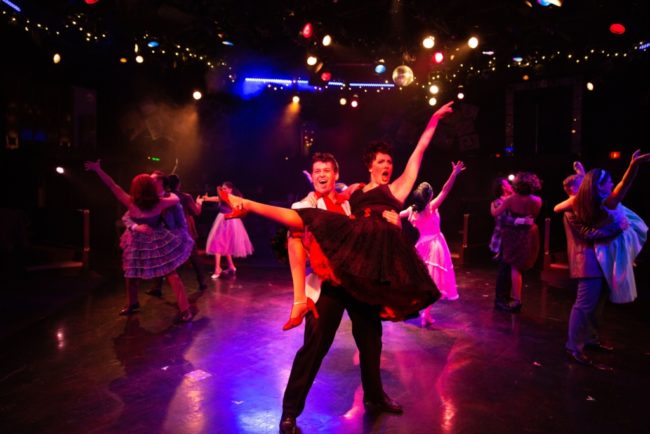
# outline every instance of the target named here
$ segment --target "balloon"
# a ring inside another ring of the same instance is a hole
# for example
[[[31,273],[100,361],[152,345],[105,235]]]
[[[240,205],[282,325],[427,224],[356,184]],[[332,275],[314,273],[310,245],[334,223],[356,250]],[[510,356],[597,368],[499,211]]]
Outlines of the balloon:
[[[403,87],[407,86],[412,83],[414,79],[414,75],[412,69],[408,66],[402,65],[395,68],[392,74],[392,78],[395,84],[399,86]]]

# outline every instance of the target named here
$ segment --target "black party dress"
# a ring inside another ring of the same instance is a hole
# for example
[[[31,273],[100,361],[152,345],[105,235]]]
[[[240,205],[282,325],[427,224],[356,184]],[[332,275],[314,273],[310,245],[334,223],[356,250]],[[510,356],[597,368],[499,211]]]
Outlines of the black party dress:
[[[398,321],[417,316],[418,311],[438,300],[440,294],[416,250],[403,235],[400,228],[386,221],[382,216],[384,210],[400,210],[403,206],[394,196],[386,184],[365,192],[358,190],[351,195],[350,202],[352,213],[350,217],[336,213],[312,208],[296,210],[307,227],[317,241],[317,245],[324,255],[331,272],[315,265],[320,262],[318,253],[311,249],[311,262],[315,271],[320,277],[343,285],[352,296],[365,303],[382,307],[381,317],[387,320]]]

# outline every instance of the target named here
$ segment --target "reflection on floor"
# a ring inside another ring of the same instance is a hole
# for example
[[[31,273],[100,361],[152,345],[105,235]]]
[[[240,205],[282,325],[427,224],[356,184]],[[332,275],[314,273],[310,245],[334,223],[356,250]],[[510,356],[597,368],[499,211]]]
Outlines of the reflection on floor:
[[[170,288],[165,287],[163,299],[141,295],[142,312],[128,319],[116,315],[124,300],[121,282],[87,296],[45,320],[4,339],[0,367],[0,426],[3,433],[277,433],[282,396],[293,357],[302,342],[302,327],[285,333],[280,330],[288,315],[291,301],[290,275],[286,269],[240,267],[236,277],[212,281],[207,291],[199,292],[189,270],[182,273],[198,313],[191,324],[173,325],[176,310]],[[435,323],[423,328],[416,319],[403,323],[384,323],[383,379],[387,392],[405,407],[404,415],[371,417],[364,412],[356,352],[348,319],[344,319],[334,344],[319,373],[302,416],[297,420],[302,432],[339,433],[647,433],[647,392],[650,388],[650,346],[647,305],[606,306],[602,339],[617,346],[614,354],[592,354],[596,360],[614,368],[607,372],[567,363],[563,351],[567,319],[574,294],[569,290],[548,288],[529,275],[521,314],[502,313],[492,309],[494,270],[465,268],[457,270],[461,297],[459,301],[437,303],[434,308]]]

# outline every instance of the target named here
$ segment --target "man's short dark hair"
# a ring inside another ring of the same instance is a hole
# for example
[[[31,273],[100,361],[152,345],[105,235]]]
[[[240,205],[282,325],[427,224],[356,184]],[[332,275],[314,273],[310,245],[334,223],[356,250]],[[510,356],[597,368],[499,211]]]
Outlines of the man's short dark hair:
[[[313,171],[313,166],[315,162],[331,163],[333,167],[335,172],[338,173],[339,171],[339,165],[336,159],[331,153],[327,153],[317,152],[312,157],[312,169]]]

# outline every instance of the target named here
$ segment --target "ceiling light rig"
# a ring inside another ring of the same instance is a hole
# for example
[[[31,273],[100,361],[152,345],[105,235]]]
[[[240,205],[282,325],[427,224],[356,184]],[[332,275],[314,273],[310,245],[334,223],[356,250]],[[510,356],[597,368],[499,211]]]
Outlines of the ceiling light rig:
[[[432,59],[436,63],[435,57],[439,52],[443,57],[443,66],[429,66],[436,68],[437,80],[447,88],[475,78],[485,78],[503,71],[531,68],[539,70],[547,66],[579,65],[581,68],[590,65],[597,67],[602,63],[621,62],[646,55],[649,46],[647,41],[640,41],[626,48],[612,49],[593,46],[578,51],[556,50],[545,52],[526,52],[522,50],[517,53],[520,59],[514,60],[503,53],[495,54],[494,50],[482,50],[483,55],[476,58],[470,63],[460,63],[462,58],[459,52],[451,50],[444,54],[442,50],[433,54]],[[0,19],[5,19],[10,25],[30,33],[41,33],[55,38],[76,35],[87,42],[93,42],[108,45],[116,38],[99,28],[100,23],[93,21],[93,17],[83,11],[66,16],[61,26],[57,27],[27,17],[19,10],[13,9],[9,6],[1,10]],[[141,36],[134,38],[132,47],[139,45],[138,55],[150,61],[156,57],[174,64],[180,61],[201,63],[210,68],[227,68],[229,72],[228,76],[233,83],[237,75],[226,62],[211,55],[199,52],[196,48],[173,43],[157,36],[145,33]],[[341,89],[347,87],[345,77],[335,77],[339,80],[335,82],[330,79],[321,89]],[[337,35],[329,34],[315,40],[311,39],[308,44],[312,50],[316,50],[329,39],[335,39]],[[316,32],[313,24],[305,22],[300,32],[301,36],[307,39],[314,38]],[[382,74],[399,65],[383,62],[379,62],[372,67],[377,75]],[[234,46],[234,43],[223,34],[219,34],[214,46]],[[400,78],[398,85],[375,87],[377,91],[390,91],[402,89],[404,81]],[[425,82],[418,82],[417,77],[413,76],[411,83],[420,88],[426,95],[429,85]],[[133,57],[119,53],[115,54],[115,62],[127,62]],[[406,68],[413,64],[417,59],[403,61]],[[621,24],[622,29],[609,29],[615,34],[621,30],[625,33],[625,26]],[[70,58],[70,53],[59,53],[66,56],[66,64]],[[2,5],[10,5],[8,1],[2,0]],[[518,77],[522,77],[522,73],[531,71],[519,71]],[[476,48],[481,44],[477,38]],[[552,6],[557,6],[554,2],[549,2]],[[48,61],[55,61],[51,56]]]

